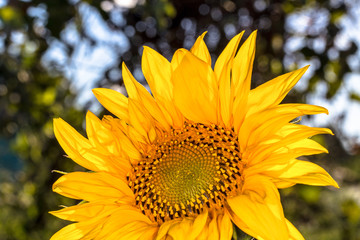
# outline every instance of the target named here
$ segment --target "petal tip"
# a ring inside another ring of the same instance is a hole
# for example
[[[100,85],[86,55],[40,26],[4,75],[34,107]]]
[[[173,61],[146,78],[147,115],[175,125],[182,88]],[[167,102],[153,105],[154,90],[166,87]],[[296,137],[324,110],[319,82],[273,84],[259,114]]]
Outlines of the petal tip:
[[[324,113],[327,115],[329,115],[329,113],[328,109],[324,108]]]
[[[63,120],[60,118],[53,118],[53,124],[55,128],[55,125],[59,123],[59,121]]]
[[[53,121],[53,129],[55,133],[55,137],[56,136],[56,132],[59,130],[60,126],[60,125],[65,124],[67,123],[61,118],[54,118]]]
[[[141,55],[145,56],[147,54],[151,54],[151,52],[155,52],[157,51],[152,48],[148,46],[145,46],[144,44],[143,49],[143,54]]]
[[[340,188],[340,187],[337,182],[333,179],[332,178],[333,183],[329,186],[332,186],[338,189]]]
[[[95,88],[93,89],[92,90],[93,94],[97,97],[97,96],[101,95],[101,88]]]
[[[143,45],[143,50],[145,51],[146,49],[146,51],[151,49],[151,48],[145,45]]]
[[[208,31],[205,31],[199,36],[204,37],[207,33]]]
[[[255,30],[251,33],[249,37],[257,38],[255,37],[257,37],[258,29]]]
[[[309,64],[299,69],[302,73],[302,75],[308,70],[311,65]]]

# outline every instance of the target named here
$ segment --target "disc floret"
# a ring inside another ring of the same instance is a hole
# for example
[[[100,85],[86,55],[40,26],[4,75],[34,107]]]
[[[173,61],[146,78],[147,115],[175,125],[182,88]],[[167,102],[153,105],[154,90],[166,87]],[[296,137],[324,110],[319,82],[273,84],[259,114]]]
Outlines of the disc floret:
[[[226,198],[234,194],[239,188],[242,182],[242,164],[237,137],[233,130],[216,125],[209,125],[186,122],[182,129],[173,129],[156,140],[151,149],[134,167],[128,178],[128,184],[135,194],[136,206],[153,221],[159,223],[176,218],[198,215],[206,208],[222,208]]]

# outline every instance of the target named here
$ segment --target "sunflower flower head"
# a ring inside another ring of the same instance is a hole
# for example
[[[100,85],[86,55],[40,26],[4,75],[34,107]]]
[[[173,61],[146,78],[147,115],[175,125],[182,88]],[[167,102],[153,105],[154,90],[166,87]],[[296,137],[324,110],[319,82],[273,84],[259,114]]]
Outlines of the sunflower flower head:
[[[95,96],[115,117],[105,115],[101,121],[90,111],[86,117],[86,139],[62,119],[54,119],[55,135],[68,157],[92,172],[74,172],[62,175],[53,185],[53,191],[70,198],[84,200],[82,204],[51,212],[54,216],[74,222],[54,234],[53,239],[231,239],[233,232],[233,223],[246,233],[258,239],[303,239],[302,235],[284,216],[278,189],[300,184],[339,187],[328,173],[318,165],[297,158],[301,156],[323,153],[328,151],[310,137],[319,134],[333,134],[329,129],[308,127],[292,121],[304,115],[328,113],[324,107],[304,104],[281,104],[283,99],[305,72],[307,67],[280,76],[250,90],[251,76],[255,50],[256,31],[239,47],[243,31],[230,41],[212,68],[210,54],[203,40],[205,33],[198,38],[190,51],[183,49],[177,50],[170,62],[149,47],[143,47],[142,69],[153,95],[137,82],[124,63],[122,71],[128,97],[109,89],[93,89]]]

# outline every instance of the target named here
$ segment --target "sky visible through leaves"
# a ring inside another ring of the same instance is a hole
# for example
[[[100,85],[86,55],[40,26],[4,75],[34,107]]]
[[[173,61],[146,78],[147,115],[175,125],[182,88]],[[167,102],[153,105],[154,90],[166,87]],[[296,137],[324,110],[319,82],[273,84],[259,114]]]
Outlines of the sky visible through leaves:
[[[99,41],[103,41],[108,44],[89,47],[89,42],[81,40],[73,24],[68,25],[63,32],[61,37],[66,41],[71,42],[76,44],[76,52],[69,61],[65,62],[65,54],[62,45],[59,41],[54,41],[45,55],[43,59],[45,66],[47,61],[53,61],[62,66],[66,69],[65,74],[71,80],[74,91],[79,93],[77,103],[82,105],[90,101],[92,103],[91,110],[97,112],[101,110],[101,107],[95,99],[91,91],[101,79],[107,67],[113,65],[116,57],[112,47],[128,50],[130,43],[123,33],[111,31],[98,13],[91,6],[83,5],[80,10],[84,15],[86,20],[85,25],[90,25],[93,27],[87,29],[89,35],[91,35]],[[329,100],[325,99],[326,87],[323,83],[318,85],[316,91],[308,96],[308,103],[313,104],[321,105],[329,109],[331,117],[316,116],[314,120],[311,124],[318,126],[323,126],[327,124],[331,124],[331,120],[343,117],[344,119],[343,130],[347,135],[360,140],[360,124],[357,123],[360,116],[360,107],[358,102],[349,101],[349,92],[353,91],[360,95],[360,77],[359,73],[353,73],[346,76],[344,80],[344,84],[333,99]],[[326,12],[315,12],[312,10],[305,10],[288,15],[285,23],[287,30],[295,34],[285,44],[285,52],[293,53],[299,50],[304,44],[304,39],[303,37],[305,29],[310,24],[314,24],[313,29],[314,32],[321,32],[326,25],[329,17]],[[341,49],[349,48],[350,40],[355,40],[360,46],[360,5],[353,4],[352,15],[344,17],[340,22],[340,25],[343,29],[340,35],[335,41],[337,46]],[[312,66],[296,86],[300,90],[306,86],[314,66],[318,65],[317,61],[300,61],[299,67],[309,64]],[[358,50],[355,56],[348,60],[353,69],[360,70],[360,51]],[[320,38],[314,43],[320,52],[324,47],[324,43]],[[294,61],[290,58],[282,63],[285,67],[290,68]],[[113,84],[112,88],[125,93],[125,89],[117,84]],[[120,10],[118,18],[119,24],[126,24]],[[133,74],[142,82],[143,77],[141,72],[137,71]],[[34,9],[33,14],[41,15],[41,9]],[[315,13],[317,21],[315,23],[311,22],[311,18]],[[120,72],[112,72],[120,78],[121,78]],[[124,3],[124,7],[129,5]],[[357,18],[353,19],[354,16],[358,16]],[[231,35],[236,34],[233,31]],[[225,39],[221,41],[226,41],[229,39]]]

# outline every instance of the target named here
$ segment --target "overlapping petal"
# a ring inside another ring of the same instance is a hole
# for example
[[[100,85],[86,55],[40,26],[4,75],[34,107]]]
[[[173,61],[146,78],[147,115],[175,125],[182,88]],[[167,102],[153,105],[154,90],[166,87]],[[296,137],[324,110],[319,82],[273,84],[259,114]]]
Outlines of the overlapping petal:
[[[68,207],[63,207],[65,208],[55,211],[51,211],[50,213],[55,216],[57,217],[65,220],[77,222],[84,221],[88,220],[100,215],[104,212],[111,213],[111,211],[115,211],[119,208],[119,204],[114,203],[114,201],[106,201],[102,200],[100,201],[88,203],[84,203]]]
[[[232,69],[232,77],[234,92],[234,97],[235,97],[233,105],[234,124],[233,126],[236,132],[238,131],[246,115],[248,96],[250,90],[252,71],[255,54],[255,45],[257,32],[255,30],[248,38],[240,48],[234,59]]]
[[[239,141],[241,145],[243,151],[245,151],[245,148],[255,145],[264,140],[266,136],[276,133],[279,129],[292,120],[298,117],[305,115],[317,114],[324,113],[328,113],[327,109],[319,106],[304,104],[282,104],[265,110],[246,118],[239,131]]]
[[[223,240],[228,240],[232,238],[233,232],[233,227],[229,214],[215,210],[215,211],[210,211],[208,220],[207,227],[203,228],[203,229],[197,238],[198,239],[202,239]]]
[[[283,212],[278,191],[274,184],[271,181],[264,177],[258,176],[252,176],[245,179],[243,193],[235,197],[227,199],[227,201],[232,212],[233,221],[237,224],[239,228],[258,239],[268,239],[289,240],[289,234]]]
[[[83,222],[81,223],[76,223],[70,224],[60,230],[53,235],[50,239],[51,240],[56,240],[69,239],[76,240],[83,239],[86,234],[93,229],[90,229],[91,227],[96,227],[95,223],[93,226],[92,225],[87,223],[88,222]]]
[[[237,50],[239,43],[244,32],[243,32],[233,37],[215,63],[214,72],[216,76],[218,84],[219,92],[219,109],[218,111],[224,125],[229,128],[232,127],[233,117],[233,112],[234,88],[232,87],[233,83],[232,74],[233,60]]]
[[[144,49],[142,57],[142,65],[141,63],[143,73],[146,79],[155,98],[157,99],[161,97],[168,100],[172,100],[173,86],[171,79],[171,72],[172,74],[171,66],[168,60],[154,50],[148,47],[144,46]]]
[[[211,59],[209,51],[203,39],[204,39],[206,32],[205,32],[200,36],[199,36],[191,49],[191,53],[198,57],[200,59],[205,62],[210,66],[211,66]]]
[[[141,144],[148,143],[147,134],[146,136],[142,135],[139,131],[132,126],[127,123],[123,120],[109,116],[105,116],[103,120],[103,124],[107,126],[107,128],[111,130],[114,136],[116,136],[115,141],[118,142],[121,149],[122,157],[125,160],[137,160],[141,158]]]
[[[129,99],[129,123],[143,136],[148,140],[148,144],[154,141],[156,137],[155,127],[155,123],[154,120],[146,109],[143,108],[141,102],[131,99]]]
[[[309,66],[304,67],[289,73],[287,73],[265,83],[250,91],[248,98],[247,108],[248,108],[246,115],[249,116],[254,113],[262,111],[263,109],[278,105],[285,97],[288,93],[295,85],[307,70]]]
[[[170,236],[174,240],[179,240],[183,239],[194,240],[198,238],[201,231],[205,228],[207,228],[206,224],[208,219],[208,211],[206,210],[200,214],[195,218],[185,218],[181,220],[177,220],[166,222],[160,226],[158,234],[156,240],[160,240],[165,239]]]
[[[299,183],[304,184],[316,186],[333,186],[339,188],[338,184],[335,181],[323,168],[311,162],[300,160],[293,159],[285,166],[283,166],[279,169],[269,169],[264,171],[263,174],[267,175],[273,178],[278,188],[282,188],[294,185]]]
[[[211,67],[195,56],[191,53],[187,53],[183,58],[178,68],[173,72],[172,79],[174,86],[174,102],[183,115],[188,119],[195,122],[212,123],[217,123],[217,108],[218,90],[215,76]]]
[[[62,147],[68,156],[70,158],[80,165],[90,170],[95,171],[100,171],[117,172],[117,167],[110,161],[110,159],[90,143],[91,142],[80,134],[73,128],[63,120],[59,118],[60,119],[54,119],[54,130],[55,136]],[[126,168],[126,162],[123,166]],[[129,168],[128,164],[127,168]]]
[[[154,224],[136,209],[132,207],[122,206],[118,206],[117,208],[104,211],[93,217],[86,220],[71,224],[63,228],[52,236],[51,240],[56,240],[71,239],[78,240],[82,239],[89,240],[114,239],[151,239],[157,231],[158,227]],[[145,236],[149,233],[153,233],[146,238],[140,238],[139,236]]]
[[[161,55],[154,50],[148,47],[144,47],[142,59],[142,67],[143,73],[150,87],[152,93],[157,101],[159,107],[164,114],[167,120],[167,114],[169,114],[172,120],[172,126],[177,127],[181,127],[183,123],[182,115],[178,110],[173,101],[173,88],[172,75],[174,70],[182,59],[182,55],[180,49],[175,53],[171,64]]]
[[[223,74],[223,72],[227,71],[228,70],[224,67],[228,65],[228,64],[233,62],[233,59],[238,49],[239,44],[242,37],[244,33],[244,31],[242,31],[242,32],[233,37],[229,42],[216,61],[214,68],[214,71],[217,78],[219,80]],[[232,67],[233,67],[232,63],[231,66]]]
[[[91,218],[86,219],[86,220],[71,224],[68,225],[57,232],[52,236],[50,240],[61,240],[65,239],[78,240],[88,240],[97,239],[97,235],[101,230],[103,225],[106,220],[114,211],[114,209],[108,209],[110,210],[103,211]]]
[[[156,223],[151,222],[148,218],[135,208],[118,208],[118,210],[110,215],[104,222],[101,230],[95,239],[123,240],[132,239],[154,239],[155,236],[158,230],[158,227]]]
[[[155,100],[145,88],[144,86],[137,82],[128,69],[124,62],[122,68],[123,76],[123,80],[127,90],[129,98],[136,100],[141,104],[143,109],[145,109],[150,113],[151,117],[155,119],[159,126],[161,126],[164,130],[169,131],[170,127],[172,124],[172,120],[168,113],[161,110]]]
[[[89,111],[88,112],[86,116],[86,131],[89,141],[92,145],[93,146],[101,152],[109,154],[120,155],[121,156],[119,143],[117,142],[115,137],[112,131],[104,125],[102,121],[96,117],[96,115]]]
[[[98,100],[105,108],[116,116],[128,122],[129,117],[128,110],[128,98],[127,98],[122,94],[116,91],[111,89],[100,88],[96,88],[92,90],[94,94]]]
[[[110,174],[102,172],[89,173],[85,172],[73,172],[62,176],[53,184],[53,191],[58,193],[64,196],[75,199],[82,199],[88,201],[92,201],[113,199],[121,201],[134,202],[134,197],[133,193],[126,183],[119,178]]]
[[[271,160],[276,155],[282,155],[287,154],[293,158],[298,157],[304,155],[309,155],[306,150],[317,150],[315,151],[310,151],[311,154],[322,153],[327,151],[326,149],[311,141],[305,141],[310,137],[319,134],[332,134],[331,130],[324,128],[313,128],[301,125],[287,124],[273,135],[274,136],[269,137],[270,141],[263,141],[258,144],[250,151],[246,152],[243,156],[244,158],[248,159],[248,167],[253,166],[265,161]],[[299,146],[302,151],[299,151]]]

